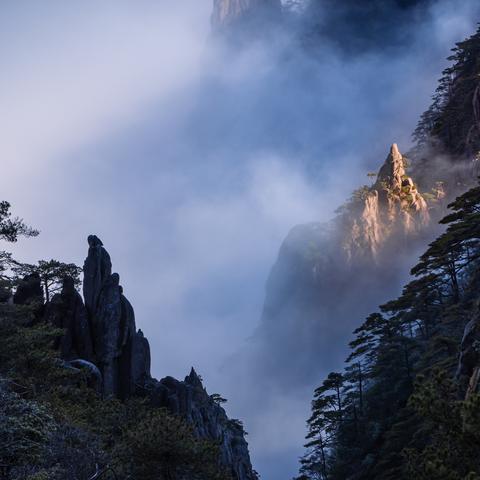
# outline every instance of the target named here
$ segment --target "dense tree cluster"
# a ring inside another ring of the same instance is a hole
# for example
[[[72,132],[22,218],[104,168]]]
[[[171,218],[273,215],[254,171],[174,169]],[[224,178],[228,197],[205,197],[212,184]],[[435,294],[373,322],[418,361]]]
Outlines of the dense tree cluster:
[[[480,478],[480,461],[478,455],[480,447],[480,416],[478,412],[480,397],[477,392],[478,379],[467,378],[466,383],[456,374],[460,347],[465,326],[469,320],[477,318],[479,308],[480,260],[480,186],[476,186],[458,198],[449,206],[453,211],[440,222],[448,227],[428,248],[412,271],[413,279],[404,289],[400,297],[382,306],[380,312],[374,313],[354,332],[356,338],[350,343],[351,351],[343,373],[331,373],[314,394],[305,455],[301,461],[301,479],[417,479],[460,480]],[[470,393],[465,395],[468,382]]]
[[[36,264],[23,263],[13,258],[12,254],[4,250],[0,250],[0,301],[5,301],[11,294],[11,290],[18,286],[24,278],[33,276],[39,276],[44,292],[44,297],[47,303],[54,294],[60,291],[65,277],[69,277],[73,280],[75,287],[80,287],[80,275],[83,269],[72,263],[66,263],[52,259],[48,261],[42,259]],[[39,231],[25,224],[23,220],[17,217],[12,217],[10,203],[5,201],[0,201],[0,241],[9,242],[17,242],[20,237],[34,237],[38,235]]]
[[[131,478],[139,480],[229,480],[230,476],[218,465],[219,446],[209,441],[197,438],[186,421],[161,409],[153,408],[144,401],[134,398],[124,402],[111,398],[106,400],[88,386],[88,377],[85,371],[69,368],[59,357],[59,352],[52,348],[53,342],[61,332],[46,323],[31,322],[35,315],[31,306],[0,304],[0,464],[12,465],[11,477],[32,480],[89,480],[94,474],[111,468],[120,480]],[[106,474],[103,478],[115,478]]]
[[[434,95],[432,103],[428,110],[423,114],[414,133],[414,137],[421,146],[433,146],[450,155],[460,156],[476,154],[480,149],[480,27],[475,34],[464,41],[457,43],[449,59],[452,63],[444,72]]]

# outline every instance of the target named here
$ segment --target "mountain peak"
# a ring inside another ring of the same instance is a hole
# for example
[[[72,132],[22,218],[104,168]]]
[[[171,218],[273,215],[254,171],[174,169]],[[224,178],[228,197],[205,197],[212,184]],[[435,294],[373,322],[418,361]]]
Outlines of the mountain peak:
[[[385,188],[385,186],[395,189],[401,189],[402,183],[406,177],[405,164],[405,160],[399,149],[397,144],[393,143],[391,147],[390,152],[382,167],[380,168],[375,186],[378,189]]]
[[[214,0],[213,12],[211,17],[212,29],[215,31],[220,31],[233,26],[237,23],[250,20],[257,16],[276,15],[280,13],[282,5],[280,0]]]
[[[185,382],[193,386],[203,388],[202,380],[195,370],[194,367],[192,367],[189,375],[185,378]]]
[[[388,155],[378,173],[376,181],[372,187],[363,187],[354,197],[342,216],[344,241],[344,248],[349,258],[371,259],[378,260],[378,256],[391,241],[397,242],[400,237],[406,238],[421,233],[429,222],[428,206],[413,180],[406,172],[406,161],[395,142],[391,147]]]

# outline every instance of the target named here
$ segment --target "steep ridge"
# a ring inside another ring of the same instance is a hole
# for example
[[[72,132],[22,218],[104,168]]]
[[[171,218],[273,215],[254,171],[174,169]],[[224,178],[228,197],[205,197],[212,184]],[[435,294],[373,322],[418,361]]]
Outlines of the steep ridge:
[[[397,149],[393,146],[389,160],[380,171],[374,186],[359,191],[351,203],[357,206],[341,213],[342,225],[337,240],[346,239],[337,250],[345,250],[349,264],[355,264],[357,257],[366,259],[365,268],[357,278],[363,283],[377,274],[376,264],[383,268],[391,268],[388,261],[403,249],[415,252],[413,239],[423,232],[432,237],[427,248],[411,271],[412,276],[397,299],[382,304],[381,295],[372,296],[372,310],[367,317],[362,311],[351,311],[357,322],[343,371],[336,365],[315,390],[305,447],[298,480],[321,479],[397,479],[425,478],[438,480],[476,478],[480,469],[478,458],[478,387],[480,382],[478,292],[478,243],[480,188],[474,183],[478,172],[478,112],[480,28],[473,36],[457,45],[450,59],[455,63],[445,71],[431,107],[423,115],[415,133],[417,142],[410,154],[412,176],[428,194],[420,195],[412,178],[407,177]],[[439,219],[444,231],[435,239],[432,228]],[[447,202],[451,212],[440,220]],[[399,233],[407,242],[397,241]],[[380,201],[379,190],[385,199]]]
[[[436,218],[444,203],[443,193],[439,191],[429,206],[425,197],[418,189],[414,178],[407,174],[405,158],[394,143],[372,186],[365,186],[355,192],[349,201],[339,209],[337,217],[328,224],[313,223],[294,227],[281,246],[278,257],[267,282],[265,303],[258,335],[265,350],[273,353],[288,351],[290,355],[288,361],[281,359],[284,375],[280,380],[284,386],[305,380],[298,372],[310,372],[309,364],[318,356],[328,359],[326,367],[332,367],[345,355],[341,345],[346,345],[356,313],[365,314],[379,302],[379,297],[388,296],[408,272],[401,268],[404,258],[425,244],[431,232],[431,217]],[[272,359],[265,358],[263,364],[267,370]]]
[[[252,467],[242,422],[229,419],[225,411],[213,396],[209,396],[194,368],[182,382],[169,376],[159,381],[150,376],[150,346],[142,331],[137,329],[133,307],[123,293],[119,275],[112,272],[111,258],[99,238],[93,235],[88,237],[89,250],[85,261],[83,287],[85,303],[74,287],[72,279],[66,277],[61,293],[55,295],[46,306],[44,320],[55,326],[64,329],[65,333],[57,342],[57,346],[70,367],[84,370],[90,377],[90,385],[104,396],[125,399],[134,396],[146,398],[153,408],[163,408],[189,421],[197,437],[211,440],[220,445],[221,461],[237,480],[255,480],[257,477]],[[37,293],[38,288],[31,288],[32,296]]]

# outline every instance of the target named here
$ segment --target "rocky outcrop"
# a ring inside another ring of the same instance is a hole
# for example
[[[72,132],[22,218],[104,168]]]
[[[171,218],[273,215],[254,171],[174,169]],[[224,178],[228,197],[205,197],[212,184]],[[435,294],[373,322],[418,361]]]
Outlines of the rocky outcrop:
[[[314,223],[296,226],[289,233],[282,245],[267,282],[265,299],[260,326],[256,332],[255,369],[263,370],[262,375],[281,388],[290,389],[318,381],[310,366],[317,361],[326,372],[335,369],[342,362],[347,351],[346,346],[359,318],[365,317],[375,309],[382,300],[394,296],[408,274],[409,257],[416,248],[425,244],[431,233],[429,209],[423,196],[418,190],[414,180],[406,171],[405,160],[394,143],[373,184],[359,189],[339,211],[337,217],[327,223]]]
[[[123,293],[123,289],[120,284],[120,276],[116,273],[111,274],[112,266],[109,254],[98,237],[92,235],[88,237],[89,251],[84,264],[84,281],[83,285],[85,302],[89,315],[92,332],[93,344],[96,362],[102,373],[104,394],[122,398],[126,398],[134,393],[136,384],[139,379],[145,379],[149,377],[149,349],[146,348],[143,334],[136,332],[136,327],[134,311],[130,303]]]
[[[151,357],[148,339],[144,337],[142,330],[138,330],[133,339],[132,366],[132,372],[133,382],[135,386],[143,386],[150,377]]]
[[[148,394],[154,406],[167,408],[171,412],[184,418],[191,424],[197,436],[215,441],[220,447],[222,464],[229,468],[234,478],[240,480],[256,480],[257,476],[252,467],[244,430],[241,422],[229,419],[224,409],[207,392],[203,386],[202,381],[193,368],[183,382],[169,376],[159,381],[153,380],[148,387]]]
[[[80,294],[76,291],[73,279],[69,277],[64,279],[63,286],[61,293],[55,295],[50,302],[46,305],[45,314],[45,319],[57,328],[64,329],[65,333],[57,342],[57,346],[60,350],[62,357],[67,360],[76,359],[80,358],[89,361],[93,361],[93,356],[92,337],[86,309]]]
[[[257,19],[263,20],[278,17],[281,11],[281,0],[214,0],[214,5],[211,19],[212,29],[215,31],[221,31],[239,24]]]
[[[101,240],[96,235],[89,235],[88,240],[89,248],[88,255],[84,263],[83,272],[84,276],[83,289],[84,300],[89,316],[92,317],[96,309],[99,296],[103,286],[112,273],[112,266],[109,254],[103,247]]]
[[[88,237],[89,250],[84,265],[84,276],[83,287],[85,304],[75,288],[72,278],[65,279],[62,292],[54,296],[51,302],[46,305],[45,319],[56,327],[64,329],[65,333],[57,342],[63,359],[68,360],[78,360],[93,363],[101,374],[101,390],[105,396],[113,396],[124,399],[133,394],[136,388],[150,378],[150,352],[148,342],[141,331],[137,332],[134,311],[130,303],[123,293],[118,273],[113,273],[110,257],[98,236],[92,235]]]
[[[33,273],[24,277],[20,282],[13,297],[14,304],[21,305],[43,304],[44,300],[44,296],[43,291],[41,284],[41,278],[37,273]]]
[[[96,392],[101,394],[103,389],[103,380],[102,375],[100,371],[96,365],[91,362],[87,361],[83,359],[75,359],[68,362],[69,366],[74,369],[80,370],[87,374],[87,382],[88,386],[96,391]]]
[[[342,238],[343,247],[349,261],[380,261],[381,252],[387,250],[390,243],[400,244],[406,239],[422,232],[430,222],[428,207],[426,201],[418,191],[413,179],[406,174],[405,161],[396,144],[393,144],[386,160],[378,173],[376,182],[371,188],[365,187],[357,192],[350,202],[346,206],[338,219],[341,224],[339,232]]]
[[[122,305],[118,274],[113,274],[106,278],[97,295],[97,304],[92,316],[93,337],[96,359],[103,376],[103,381],[104,393],[107,395],[119,396],[119,360],[122,354],[123,339],[125,335],[122,328]],[[131,327],[127,325],[127,330]]]
[[[90,386],[105,396],[125,399],[135,394],[149,397],[153,407],[162,407],[186,419],[199,437],[213,440],[220,445],[222,463],[231,470],[233,477],[237,480],[253,480],[257,478],[252,469],[244,430],[240,423],[229,419],[225,411],[206,391],[199,377],[193,369],[183,382],[168,376],[159,382],[152,378],[150,372],[150,346],[142,331],[136,329],[134,309],[124,294],[119,275],[113,272],[109,254],[98,237],[92,235],[88,237],[89,249],[84,265],[84,279],[83,286],[85,305],[75,289],[72,279],[66,279],[61,293],[54,296],[46,308],[45,319],[57,327],[64,329],[65,333],[57,342],[67,369],[85,371]]]

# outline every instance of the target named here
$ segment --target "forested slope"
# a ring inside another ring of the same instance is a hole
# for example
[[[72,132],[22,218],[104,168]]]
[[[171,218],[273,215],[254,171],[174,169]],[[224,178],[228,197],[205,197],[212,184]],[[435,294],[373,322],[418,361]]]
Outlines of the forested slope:
[[[475,185],[448,205],[450,211],[440,222],[445,231],[429,245],[411,272],[412,278],[398,298],[383,305],[366,319],[354,332],[344,370],[330,373],[315,391],[308,431],[305,456],[301,460],[300,479],[399,479],[460,480],[480,478],[480,426],[478,385],[480,374],[480,293],[480,187]],[[452,64],[444,73],[430,108],[422,117],[415,134],[417,145],[410,154],[413,163],[411,168],[426,186],[441,182],[443,192],[450,196],[475,180],[479,147],[480,30],[470,38],[458,44],[450,58]]]

